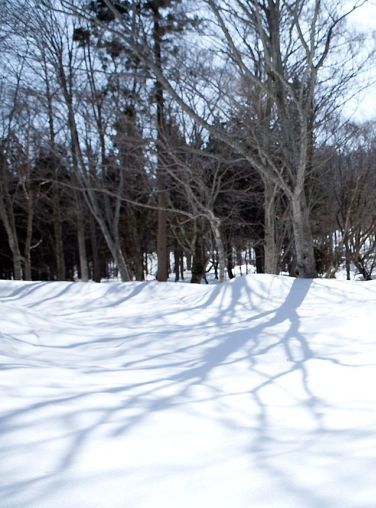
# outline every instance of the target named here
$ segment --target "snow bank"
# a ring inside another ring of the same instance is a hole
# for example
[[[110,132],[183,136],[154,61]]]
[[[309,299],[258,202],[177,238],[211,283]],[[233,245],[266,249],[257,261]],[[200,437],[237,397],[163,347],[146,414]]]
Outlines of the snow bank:
[[[375,462],[376,438],[376,329],[375,325],[376,281],[363,283],[329,280],[300,280],[266,275],[241,277],[222,285],[213,286],[149,282],[121,284],[35,283],[0,281],[0,507],[68,508],[189,508],[330,507],[373,508],[376,504]]]

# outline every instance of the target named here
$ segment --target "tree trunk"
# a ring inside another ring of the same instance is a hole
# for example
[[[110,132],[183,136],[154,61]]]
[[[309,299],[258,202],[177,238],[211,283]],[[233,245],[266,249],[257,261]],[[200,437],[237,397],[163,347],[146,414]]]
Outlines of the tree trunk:
[[[229,279],[231,279],[235,278],[235,276],[233,272],[234,265],[233,264],[233,255],[232,248],[230,244],[227,244],[227,271]]]
[[[296,264],[295,275],[301,278],[313,278],[317,277],[316,264],[314,256],[313,242],[309,219],[308,207],[307,206],[304,191],[292,195],[292,217],[294,241],[296,260]]]
[[[143,262],[143,254],[140,249],[140,251],[136,253],[134,260],[134,272],[135,280],[138,281],[144,281],[145,279],[144,269]]]
[[[127,253],[131,253],[131,259],[129,264],[132,269],[132,275],[135,277],[136,281],[142,281],[145,279],[144,274],[143,259],[143,255],[142,251],[140,238],[135,211],[131,205],[127,205],[126,210],[126,215],[129,233],[128,244],[129,242]]]
[[[12,201],[8,184],[8,170],[5,158],[5,150],[6,146],[4,144],[0,144],[0,217],[7,235],[9,247],[12,253],[13,267],[13,275],[15,280],[22,280],[22,259],[17,234],[16,223]]]
[[[254,248],[255,253],[256,273],[265,273],[264,266],[265,257],[264,252],[264,245],[260,243],[261,244],[257,244]]]
[[[176,242],[174,249],[174,266],[175,278],[175,282],[178,282],[180,278],[180,251]]]
[[[14,279],[17,280],[22,280],[22,258],[18,245],[18,241],[14,242],[13,239],[9,239],[9,245],[12,253],[13,261]]]
[[[211,221],[211,225],[217,249],[218,255],[218,261],[219,279],[221,283],[225,280],[225,271],[226,261],[225,250],[220,230],[220,221],[215,219]]]
[[[351,280],[351,259],[350,248],[347,239],[345,241],[345,259],[346,273],[346,277],[348,281]]]
[[[167,231],[166,212],[161,208],[166,208],[166,203],[165,196],[164,192],[160,191],[158,197],[158,206],[160,207],[158,211],[158,218],[157,241],[157,255],[158,261],[157,276],[157,280],[161,282],[167,281],[168,277],[168,260],[167,237]],[[159,182],[161,181],[161,177],[158,178]],[[159,188],[161,188],[161,183],[159,183]]]
[[[266,181],[264,184],[264,272],[271,274],[278,274],[278,251],[276,243],[276,218],[275,201],[277,189],[274,183]]]
[[[7,234],[9,247],[12,253],[13,267],[13,275],[15,280],[22,280],[22,258],[18,242],[18,240],[14,222],[14,217],[9,217],[5,206],[3,201],[0,195],[0,217],[2,221]],[[14,211],[9,210],[10,214]]]
[[[31,265],[31,246],[32,242],[33,222],[34,211],[33,204],[33,200],[30,192],[27,198],[27,221],[26,236],[24,250],[24,280],[30,281],[32,280]]]
[[[61,219],[60,212],[60,203],[54,202],[53,205],[53,218],[54,232],[55,248],[55,252],[57,275],[57,280],[62,281],[66,280],[66,269],[64,255],[63,240]]]
[[[116,224],[116,230],[111,232],[102,214],[94,192],[90,192],[86,197],[90,209],[97,222],[105,241],[119,272],[122,282],[126,282],[131,280],[130,274],[128,268],[126,261],[119,242],[119,237]]]
[[[99,283],[101,280],[101,275],[99,259],[98,250],[98,245],[96,233],[96,225],[94,219],[92,215],[90,215],[90,238],[92,257],[93,268],[92,273],[92,277],[95,282]]]
[[[192,257],[191,253],[187,253],[189,254],[186,254],[187,267],[187,271],[191,271],[192,269]]]
[[[127,264],[124,257],[122,250],[118,246],[114,244],[112,254],[118,269],[120,276],[122,282],[127,282],[131,280]]]
[[[167,206],[166,185],[166,178],[162,166],[162,161],[164,126],[164,105],[163,86],[157,78],[155,86],[155,96],[157,112],[157,176],[158,198],[158,208],[157,253],[158,261],[157,280],[162,282],[168,280],[168,257],[166,208]],[[154,24],[153,28],[154,48],[154,56],[156,65],[159,71],[162,72],[161,41],[161,15],[157,3],[151,3]]]
[[[180,274],[181,280],[184,280],[184,254],[182,250],[180,252],[179,267],[180,265]]]
[[[207,260],[206,259],[203,239],[201,229],[198,229],[195,239],[193,256],[192,265],[191,269],[192,271],[191,283],[196,283],[200,284],[202,279],[205,278],[205,272]]]
[[[83,216],[83,212],[82,207],[79,200],[79,197],[76,192],[75,200],[76,198],[77,232],[77,236],[79,253],[80,275],[81,275],[80,280],[83,282],[88,282],[89,278],[88,266],[85,235],[85,230]]]

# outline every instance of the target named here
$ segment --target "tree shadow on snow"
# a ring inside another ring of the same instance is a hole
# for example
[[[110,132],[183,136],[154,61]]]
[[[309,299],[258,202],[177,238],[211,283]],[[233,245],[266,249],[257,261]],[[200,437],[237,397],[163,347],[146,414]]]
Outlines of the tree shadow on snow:
[[[286,298],[277,309],[262,312],[238,322],[236,331],[233,324],[226,332],[226,324],[236,319],[236,303],[247,296],[248,289],[240,282],[229,286],[230,295],[225,304],[219,289],[215,288],[206,300],[194,306],[193,310],[198,311],[208,305],[217,303],[218,311],[208,324],[210,333],[198,339],[195,344],[178,343],[173,351],[153,354],[140,359],[124,362],[123,372],[149,370],[146,380],[134,383],[96,385],[87,387],[78,392],[70,391],[66,396],[42,400],[3,414],[0,420],[0,434],[4,437],[15,430],[23,430],[23,417],[34,418],[43,417],[43,411],[55,406],[60,407],[60,412],[50,418],[60,420],[66,429],[81,415],[90,417],[90,423],[69,432],[69,445],[57,460],[51,474],[25,482],[16,482],[0,489],[9,499],[16,498],[24,488],[30,503],[36,503],[50,492],[56,489],[94,437],[97,431],[107,424],[111,438],[116,439],[128,433],[154,414],[178,407],[185,408],[192,402],[205,404],[208,400],[224,400],[234,394],[224,383],[219,387],[213,380],[219,368],[230,364],[246,361],[250,372],[257,371],[262,380],[251,389],[244,390],[257,410],[257,416],[244,430],[250,433],[248,454],[258,463],[259,467],[273,475],[286,489],[291,491],[302,500],[302,506],[316,508],[324,506],[327,500],[318,493],[308,492],[289,478],[287,472],[275,466],[267,456],[276,437],[271,430],[273,423],[263,398],[265,390],[292,374],[299,376],[303,395],[303,405],[314,423],[316,433],[326,432],[322,416],[325,403],[316,396],[310,385],[308,365],[311,360],[326,361],[333,364],[340,364],[337,360],[320,356],[312,349],[306,336],[302,333],[299,311],[310,289],[312,281],[295,279]],[[259,368],[260,359],[275,352],[284,356],[280,371],[269,374]],[[85,407],[85,403],[91,398],[100,395],[117,399],[109,408],[107,404]],[[208,397],[195,400],[191,389],[196,385],[207,387]],[[239,430],[238,423],[227,414],[223,414],[222,422],[235,432]],[[190,326],[191,333],[205,334],[205,325]],[[32,498],[33,487],[41,482],[45,486]],[[67,403],[82,402],[82,409],[70,409]],[[29,443],[30,452],[37,453],[39,443]],[[138,294],[145,287],[140,285],[125,298]],[[171,331],[171,336],[178,334],[176,329]],[[170,374],[165,374],[169,369],[174,371]],[[219,333],[214,330],[225,329]],[[3,449],[4,458],[7,452]]]

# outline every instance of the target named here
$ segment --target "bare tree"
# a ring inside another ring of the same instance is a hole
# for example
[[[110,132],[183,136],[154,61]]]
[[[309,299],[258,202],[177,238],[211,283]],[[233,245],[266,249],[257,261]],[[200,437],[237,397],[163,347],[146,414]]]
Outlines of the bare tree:
[[[338,2],[324,4],[319,0],[306,1],[298,0],[293,1],[267,0],[256,2],[206,0],[201,3],[212,13],[217,33],[219,28],[222,35],[223,51],[239,80],[247,83],[258,92],[264,94],[269,114],[269,125],[274,124],[274,133],[279,132],[276,141],[280,149],[277,158],[269,145],[265,150],[265,143],[254,131],[248,143],[240,143],[201,115],[202,101],[207,102],[209,109],[213,104],[213,88],[206,96],[197,87],[193,89],[191,80],[177,86],[172,77],[160,69],[148,46],[148,40],[142,37],[142,32],[135,32],[136,5],[130,4],[128,10],[134,14],[132,23],[125,19],[112,0],[104,0],[117,21],[110,29],[126,40],[129,47],[155,75],[158,81],[184,112],[213,134],[246,157],[269,185],[273,197],[273,188],[278,187],[284,192],[290,204],[296,260],[296,274],[303,277],[311,277],[316,275],[312,236],[305,187],[308,173],[313,170],[312,157],[319,118],[326,102],[326,113],[334,106],[328,103],[336,98],[332,95],[341,88],[334,78],[324,94],[323,81],[328,82],[325,67],[328,62],[332,65],[331,55],[334,40],[341,35],[341,22],[363,2],[359,2],[350,10],[340,12]],[[61,3],[72,12],[88,18],[90,14],[73,2],[65,0]],[[195,108],[189,99],[191,92],[200,98],[199,108]],[[260,59],[255,58],[255,51],[261,51],[262,72],[260,72]],[[232,95],[233,103],[239,102],[239,94]],[[348,78],[342,73],[338,76],[342,83]]]

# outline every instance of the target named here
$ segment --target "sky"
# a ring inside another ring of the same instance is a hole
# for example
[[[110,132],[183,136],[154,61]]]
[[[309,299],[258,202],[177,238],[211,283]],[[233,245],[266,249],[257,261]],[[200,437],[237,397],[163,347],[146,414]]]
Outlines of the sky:
[[[370,60],[367,76],[371,83],[374,81],[366,91],[360,93],[358,97],[351,99],[346,109],[348,114],[358,121],[366,121],[376,116],[376,56]],[[366,32],[368,36],[368,46],[371,50],[373,33],[376,33],[376,0],[370,0],[351,14],[348,19],[349,23],[358,31]],[[353,0],[348,3],[350,7],[356,2]]]
[[[369,30],[376,29],[376,23],[375,25],[376,15],[376,0],[370,0],[361,7],[356,11],[350,15],[352,22],[358,26],[359,28]],[[353,1],[348,3],[351,7],[355,2]]]

